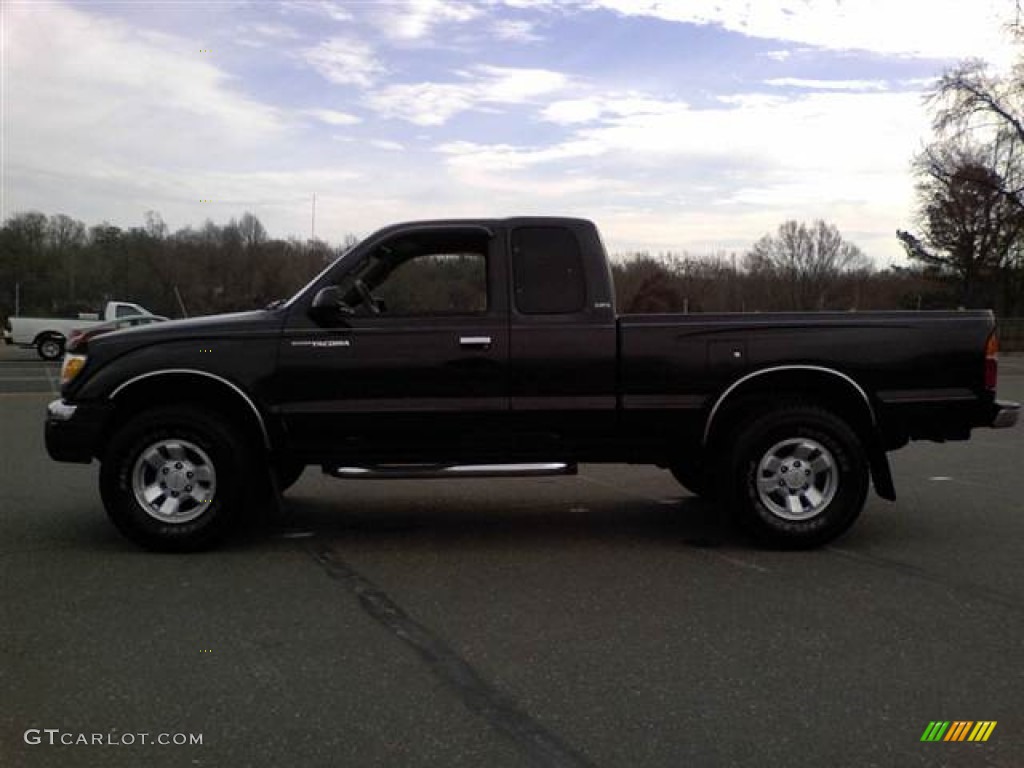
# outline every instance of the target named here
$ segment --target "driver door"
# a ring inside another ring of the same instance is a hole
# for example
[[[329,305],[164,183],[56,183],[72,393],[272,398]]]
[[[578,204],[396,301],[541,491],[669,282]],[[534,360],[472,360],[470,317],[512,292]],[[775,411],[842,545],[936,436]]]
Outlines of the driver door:
[[[314,321],[307,310],[295,306],[284,327],[279,350],[279,380],[287,390],[279,407],[293,448],[316,462],[329,457],[363,463],[418,461],[430,462],[478,460],[497,447],[508,412],[508,320],[504,292],[498,288],[504,268],[503,254],[488,230],[443,228],[400,234],[382,244],[338,282],[342,312],[335,322]]]

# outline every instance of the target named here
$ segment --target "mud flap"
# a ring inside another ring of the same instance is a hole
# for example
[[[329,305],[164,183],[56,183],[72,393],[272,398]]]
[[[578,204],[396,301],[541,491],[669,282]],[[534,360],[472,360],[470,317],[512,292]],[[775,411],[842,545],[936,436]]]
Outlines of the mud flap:
[[[875,434],[869,447],[869,460],[873,484],[877,495],[882,498],[891,501],[896,501],[896,495],[894,482],[887,454],[883,447],[879,436]]]

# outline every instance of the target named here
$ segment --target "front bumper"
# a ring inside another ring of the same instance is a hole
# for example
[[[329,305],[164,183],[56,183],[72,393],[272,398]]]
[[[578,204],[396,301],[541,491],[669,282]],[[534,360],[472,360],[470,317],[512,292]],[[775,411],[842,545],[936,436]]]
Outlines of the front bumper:
[[[989,426],[993,428],[1007,428],[1012,427],[1017,424],[1021,407],[1019,403],[1006,401],[995,401],[993,404],[994,412]]]
[[[110,405],[86,403],[73,405],[60,400],[54,400],[48,404],[44,435],[46,449],[51,458],[57,461],[88,464],[97,453],[110,410]]]

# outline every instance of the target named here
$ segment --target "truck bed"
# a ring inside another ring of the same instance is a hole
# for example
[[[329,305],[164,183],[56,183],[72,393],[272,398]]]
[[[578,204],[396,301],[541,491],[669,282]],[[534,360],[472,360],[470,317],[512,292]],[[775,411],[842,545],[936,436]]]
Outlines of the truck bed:
[[[910,437],[961,438],[974,416],[972,410],[992,401],[984,382],[984,345],[995,324],[990,310],[951,312],[854,312],[626,315],[619,318],[621,408],[626,412],[682,410],[707,415],[721,395],[753,373],[820,373],[833,379],[849,380],[851,387],[862,391],[873,409],[899,409],[907,418],[893,425],[893,442],[899,443]],[[925,421],[928,411],[939,405],[958,407],[962,419],[945,416],[939,431]]]

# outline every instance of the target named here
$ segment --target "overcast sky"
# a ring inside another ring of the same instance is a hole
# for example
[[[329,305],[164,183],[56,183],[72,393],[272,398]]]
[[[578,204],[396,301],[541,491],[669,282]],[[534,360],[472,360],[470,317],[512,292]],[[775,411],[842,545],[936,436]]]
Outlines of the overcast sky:
[[[312,194],[317,194],[316,235],[333,242],[400,220],[456,216],[571,215],[596,219],[611,250],[741,251],[786,219],[827,218],[882,266],[902,257],[894,230],[910,225],[914,201],[909,162],[930,133],[921,94],[938,74],[961,58],[979,56],[1004,66],[1012,56],[1004,26],[1013,10],[1013,0],[592,0],[574,3],[543,0],[344,2],[5,2],[3,6],[3,217],[28,208],[125,226],[142,225],[145,210],[158,210],[172,229],[254,212],[273,236],[309,236]]]

